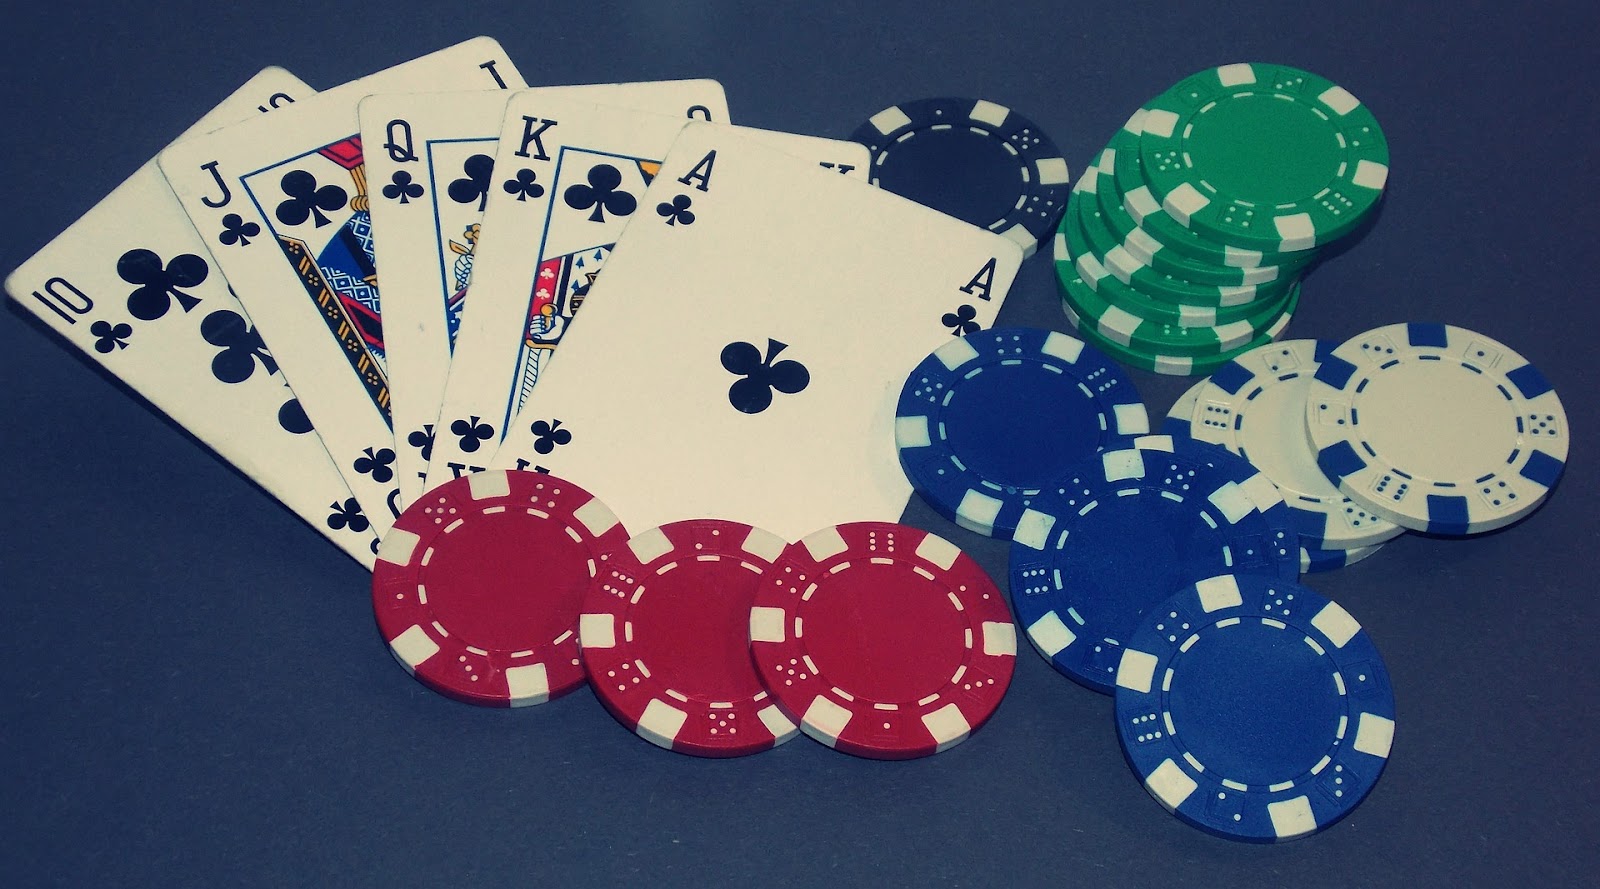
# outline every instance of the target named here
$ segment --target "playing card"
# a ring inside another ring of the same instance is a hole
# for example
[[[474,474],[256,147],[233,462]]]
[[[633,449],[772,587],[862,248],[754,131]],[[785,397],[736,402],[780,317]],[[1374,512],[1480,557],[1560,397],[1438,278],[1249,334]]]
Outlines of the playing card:
[[[586,487],[636,530],[697,516],[729,519],[761,527],[793,540],[827,525],[856,520],[897,521],[911,493],[894,446],[893,419],[897,394],[911,367],[946,340],[991,324],[1023,258],[1016,243],[883,191],[787,157],[737,129],[690,123],[673,145],[566,340],[514,423],[490,466],[543,469]]]
[[[520,76],[493,39],[477,38],[333,89],[271,119],[252,120],[173,146],[160,155],[161,168],[196,227],[213,247],[218,263],[282,369],[339,470],[381,538],[398,512],[394,444],[388,413],[389,385],[385,370],[384,332],[371,233],[368,191],[356,113],[360,98],[380,90],[412,91],[521,86]]]
[[[491,192],[474,261],[471,289],[438,418],[427,481],[430,486],[482,468],[544,371],[622,231],[637,216],[655,219],[640,199],[686,119],[576,102],[530,91],[514,97],[508,105],[495,162],[502,185]],[[771,148],[849,176],[865,179],[869,156],[863,145],[820,138],[703,123],[713,129],[738,130],[741,140]]]
[[[494,149],[509,94],[499,89],[475,92],[387,94],[366,97],[359,108],[368,180],[382,185],[371,209],[376,264],[383,272],[384,340],[402,507],[421,494],[455,337],[463,309],[485,205],[491,190],[502,185],[493,176]],[[678,116],[725,121],[728,113],[722,86],[712,79],[540,87],[529,93],[597,102]]]
[[[372,567],[377,539],[269,353],[229,288],[211,253],[172,194],[153,158],[5,280],[5,288],[14,300],[200,440],[362,564]],[[181,139],[306,99],[315,92],[282,68],[265,68],[187,131]]]

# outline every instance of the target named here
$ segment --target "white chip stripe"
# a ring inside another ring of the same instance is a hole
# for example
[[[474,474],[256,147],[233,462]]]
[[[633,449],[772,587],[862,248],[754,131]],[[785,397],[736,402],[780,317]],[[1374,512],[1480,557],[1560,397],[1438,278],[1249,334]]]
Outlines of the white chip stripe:
[[[960,549],[948,541],[929,532],[923,539],[916,548],[915,552],[917,556],[935,565],[943,571],[949,571],[955,563],[962,555]]]
[[[688,719],[688,713],[684,710],[673,706],[659,698],[653,698],[647,703],[635,729],[636,734],[643,738],[667,749],[671,749],[675,740]]]
[[[579,619],[579,643],[581,648],[595,650],[610,649],[616,647],[616,616],[608,613],[583,613]]]
[[[1052,658],[1060,652],[1070,647],[1076,641],[1077,636],[1055,611],[1048,611],[1032,624],[1027,627],[1027,633],[1030,640],[1046,657]]]
[[[802,716],[802,727],[811,729],[808,734],[833,748],[853,717],[853,712],[822,695],[816,695]]]
[[[741,550],[767,563],[775,562],[779,558],[788,544],[784,539],[773,533],[760,528],[751,527],[750,532],[741,544]]]
[[[1002,128],[1005,121],[1011,112],[1008,108],[993,102],[984,100],[977,100],[968,114],[969,119],[983,123],[995,129]]]
[[[1047,335],[1041,351],[1045,355],[1059,359],[1069,364],[1076,364],[1082,355],[1085,343],[1079,339],[1057,332],[1052,331]]]
[[[846,551],[848,546],[836,527],[828,527],[812,533],[800,541],[814,561],[821,562]]]
[[[1012,541],[1038,550],[1043,550],[1056,520],[1055,516],[1030,508],[1025,508],[1012,535]]]
[[[1225,87],[1233,87],[1257,83],[1257,78],[1253,66],[1248,63],[1234,63],[1216,68],[1215,72],[1220,84]]]
[[[932,353],[949,371],[954,371],[966,364],[979,358],[979,353],[972,343],[964,337],[956,337],[949,340]]]
[[[1337,648],[1341,649],[1362,630],[1361,626],[1357,620],[1337,603],[1330,602],[1312,619],[1311,624]]]
[[[1167,194],[1161,206],[1170,216],[1186,227],[1190,226],[1193,215],[1204,210],[1212,201],[1192,184],[1184,181]]]
[[[1231,574],[1215,576],[1195,583],[1195,589],[1199,606],[1208,614],[1223,609],[1239,607],[1244,600],[1235,577]]]
[[[777,706],[769,704],[758,711],[758,718],[774,738],[776,747],[792,739],[798,733],[799,728],[795,723],[782,713]]]
[[[1390,755],[1395,728],[1394,720],[1375,714],[1364,712],[1359,715],[1356,734],[1352,747],[1359,752],[1386,759]]]
[[[1388,165],[1365,159],[1357,160],[1356,167],[1350,181],[1358,186],[1376,191],[1380,191],[1385,188],[1389,169]]]
[[[897,105],[880,111],[869,119],[869,123],[881,134],[885,136],[892,132],[910,124],[912,120]]]
[[[400,566],[407,566],[411,564],[421,540],[418,535],[400,528],[392,528],[384,537],[377,554],[377,560]]]
[[[627,546],[641,565],[647,565],[659,558],[673,551],[673,544],[662,529],[658,527],[640,533],[627,542]]]
[[[1286,840],[1296,838],[1314,832],[1318,825],[1308,797],[1300,796],[1267,804],[1267,812],[1277,838]]]
[[[1035,164],[1040,184],[1050,186],[1064,184],[1071,181],[1069,168],[1065,159],[1060,157],[1038,159]]]
[[[612,511],[597,498],[591,498],[587,503],[573,511],[573,517],[583,525],[591,535],[597,537],[602,536],[613,528],[619,526],[619,521]]]
[[[936,752],[941,752],[963,741],[970,735],[971,729],[970,723],[957,705],[953,702],[922,716],[922,722],[936,743]]]
[[[1337,85],[1334,85],[1319,95],[1318,99],[1322,104],[1341,117],[1347,115],[1361,106],[1360,101],[1346,89]]]
[[[1317,246],[1317,235],[1314,223],[1309,213],[1298,213],[1279,216],[1274,219],[1274,227],[1280,239],[1279,250],[1285,252],[1291,252],[1307,250]]]
[[[1197,782],[1186,773],[1175,761],[1168,759],[1155,769],[1146,780],[1145,784],[1148,792],[1169,810],[1176,811],[1198,788]]]
[[[442,649],[422,626],[413,625],[389,641],[390,650],[409,672],[415,673],[416,668],[437,654]]]
[[[542,663],[507,668],[503,674],[508,687],[508,693],[512,707],[529,706],[546,702],[549,697],[549,684],[547,667]]]
[[[931,446],[932,442],[929,419],[926,415],[897,417],[895,421],[895,440],[898,448],[919,448]]]
[[[993,536],[995,523],[1004,504],[1002,500],[969,488],[964,494],[956,509],[956,524],[968,530],[988,536]]]
[[[1131,649],[1124,649],[1118,664],[1115,681],[1117,686],[1148,695],[1154,686],[1154,677],[1160,660],[1155,654]]]
[[[1016,656],[1016,636],[1015,625],[1009,622],[985,621],[981,624],[984,654],[991,656]]]
[[[787,614],[783,608],[764,606],[757,606],[752,608],[750,615],[749,632],[751,642],[781,643],[787,640]]]
[[[475,500],[496,499],[509,496],[510,490],[510,480],[506,470],[487,470],[468,475],[468,485],[470,497]]]

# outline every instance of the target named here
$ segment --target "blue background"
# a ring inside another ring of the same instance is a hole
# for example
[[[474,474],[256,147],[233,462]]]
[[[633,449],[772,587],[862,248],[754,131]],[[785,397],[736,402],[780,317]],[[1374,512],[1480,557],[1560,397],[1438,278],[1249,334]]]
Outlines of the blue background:
[[[14,268],[261,66],[279,63],[321,89],[483,32],[499,39],[533,85],[708,76],[725,83],[735,122],[839,138],[894,101],[944,94],[982,96],[1022,110],[1055,136],[1076,174],[1140,103],[1194,70],[1240,60],[1280,61],[1323,73],[1364,99],[1385,127],[1394,153],[1388,198],[1369,234],[1310,274],[1290,336],[1339,338],[1398,320],[1440,320],[1493,334],[1537,362],[1563,394],[1573,426],[1572,467],[1546,509],[1505,532],[1463,541],[1403,536],[1365,564],[1308,581],[1358,616],[1388,659],[1400,707],[1393,761],[1370,799],[1322,836],[1273,848],[1226,843],[1180,824],[1150,799],[1121,759],[1109,699],[1072,685],[1026,649],[999,714],[966,744],[922,762],[878,763],[839,755],[807,739],[740,761],[704,761],[659,750],[620,728],[587,691],[526,711],[477,710],[431,694],[395,666],[374,629],[363,570],[14,307],[0,314],[0,374],[6,393],[0,496],[0,882],[12,885],[651,885],[1556,886],[1593,878],[1597,862],[1596,674],[1595,366],[1596,8],[1593,3],[901,3],[702,3],[160,4],[21,5],[7,12],[7,52],[0,62],[1,270]],[[1026,264],[1000,320],[1065,329],[1047,258]],[[1005,546],[957,530],[914,501],[907,520],[949,536],[1003,579]],[[1135,381],[1157,417],[1188,384],[1137,372]]]

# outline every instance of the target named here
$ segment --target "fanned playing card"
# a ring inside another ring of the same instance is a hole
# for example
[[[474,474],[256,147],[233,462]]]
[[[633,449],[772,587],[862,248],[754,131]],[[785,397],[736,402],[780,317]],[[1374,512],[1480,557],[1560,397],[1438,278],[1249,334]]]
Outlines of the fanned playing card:
[[[371,207],[376,265],[383,270],[384,347],[389,383],[401,506],[411,503],[421,493],[454,342],[463,310],[481,227],[482,213],[491,192],[503,185],[494,176],[494,151],[509,94],[499,90],[459,93],[409,93],[368,96],[359,108],[368,179],[377,185]],[[699,119],[726,121],[728,112],[722,85],[703,79],[534,88],[526,92]]]
[[[249,477],[347,553],[370,569],[377,540],[363,511],[351,494],[242,307],[229,290],[229,284],[152,159],[6,279],[5,287],[13,299]],[[304,100],[315,92],[282,68],[265,68],[188,130],[179,140]]]
[[[689,123],[670,150],[553,361],[523,407],[490,466],[545,469],[586,488],[607,503],[628,527],[645,528],[693,517],[724,518],[766,528],[792,541],[827,525],[856,520],[898,521],[910,494],[894,445],[893,418],[898,391],[910,370],[941,342],[991,324],[1023,258],[1015,242],[771,149],[738,128]]]
[[[548,365],[621,233],[640,218],[656,219],[641,198],[686,119],[579,102],[537,90],[515,96],[508,105],[495,160],[497,185],[491,192],[474,261],[471,289],[440,410],[426,482],[431,486],[482,468]],[[741,140],[772,148],[833,172],[865,180],[868,156],[864,145],[814,137],[696,122],[700,126],[739,131]]]
[[[382,90],[410,91],[521,87],[521,77],[493,39],[476,38],[333,89],[269,119],[252,120],[170,147],[159,157],[161,168],[190,218],[211,246],[220,266],[283,371],[340,472],[381,538],[398,513],[394,442],[390,426],[383,323],[371,232],[370,205],[356,105],[363,96]]]

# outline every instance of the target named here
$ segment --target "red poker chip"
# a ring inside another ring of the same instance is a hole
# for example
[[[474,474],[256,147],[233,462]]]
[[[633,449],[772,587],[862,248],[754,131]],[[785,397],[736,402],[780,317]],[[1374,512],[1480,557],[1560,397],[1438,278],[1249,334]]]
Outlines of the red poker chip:
[[[586,596],[579,625],[582,658],[597,697],[616,718],[649,742],[679,752],[711,757],[731,757],[761,752],[792,739],[799,730],[773,703],[751,663],[745,627],[763,574],[783,551],[786,542],[772,533],[731,521],[705,519],[673,523],[641,533],[603,557],[600,572]]]
[[[508,708],[537,704],[572,691],[585,682],[577,644],[577,623],[583,597],[595,574],[600,553],[624,544],[628,534],[608,507],[579,486],[547,474],[519,471],[487,471],[455,479],[426,493],[402,513],[379,547],[373,578],[373,605],[378,627],[396,659],[419,680],[437,692],[467,703]]]
[[[786,548],[764,578],[749,617],[751,648],[759,675],[781,708],[810,736],[841,751],[877,759],[907,759],[938,753],[964,740],[993,714],[1009,685],[1015,663],[1016,635],[1010,612],[998,589],[976,562],[948,541],[918,529],[890,523],[864,522],[825,528]]]

